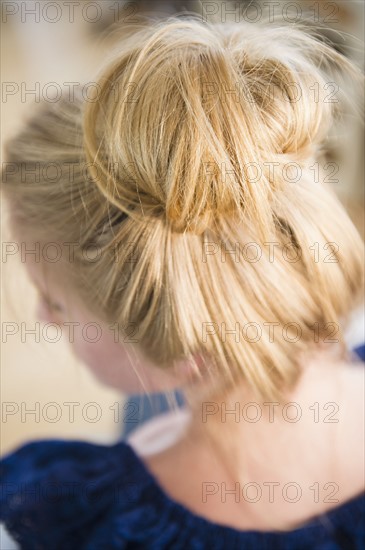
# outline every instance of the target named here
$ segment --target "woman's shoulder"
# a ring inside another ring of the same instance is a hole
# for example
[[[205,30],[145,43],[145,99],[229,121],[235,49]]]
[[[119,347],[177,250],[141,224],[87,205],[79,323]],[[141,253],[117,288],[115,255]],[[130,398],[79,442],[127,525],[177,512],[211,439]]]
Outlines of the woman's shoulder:
[[[139,487],[146,484],[143,478],[143,470],[131,447],[123,443],[107,446],[81,441],[51,439],[34,441],[24,444],[2,458],[0,462],[1,491],[0,502],[0,518],[9,532],[22,548],[82,548],[90,533],[101,529],[101,535],[106,523],[110,522],[117,513],[122,519],[124,510],[132,509],[138,500]],[[118,544],[109,547],[118,548]]]
[[[31,483],[50,481],[49,494],[50,501],[52,490],[54,490],[54,502],[57,502],[57,495],[63,495],[67,492],[62,484],[66,480],[72,482],[91,481],[99,476],[103,476],[104,481],[107,482],[109,476],[114,476],[121,462],[129,466],[133,461],[130,447],[121,443],[115,445],[107,446],[84,441],[56,439],[43,439],[25,443],[1,458],[0,463],[1,480],[9,485],[9,491],[4,494],[11,499],[11,489],[15,491]],[[28,494],[25,490],[23,500],[26,504]],[[93,488],[90,483],[89,490]]]
[[[230,548],[239,548],[244,543],[246,548],[258,548],[264,541],[270,543],[270,548],[282,548],[284,543],[289,547],[302,548],[319,548],[330,541],[341,540],[351,540],[355,549],[364,544],[365,494],[359,495],[320,518],[316,518],[304,528],[286,533],[250,531],[245,532],[218,525],[193,513],[167,496],[146,468],[134,449],[127,443],[122,442],[111,446],[98,445],[86,442],[58,440],[42,440],[26,444],[4,457],[1,462],[1,518],[8,530],[21,547],[34,548],[62,548],[66,547],[89,548],[93,547],[129,548],[138,542],[141,548],[224,548],[228,544]]]
[[[80,503],[85,511],[88,500],[94,505],[102,502],[101,495],[101,490],[105,492],[114,487],[116,481],[122,482],[131,481],[135,476],[138,480],[141,473],[141,465],[131,447],[123,442],[119,442],[113,445],[103,445],[85,441],[57,439],[42,439],[23,444],[1,458],[0,465],[1,483],[2,487],[1,500],[6,502],[6,507],[9,511],[32,505],[41,507],[49,504],[51,509],[66,500]]]

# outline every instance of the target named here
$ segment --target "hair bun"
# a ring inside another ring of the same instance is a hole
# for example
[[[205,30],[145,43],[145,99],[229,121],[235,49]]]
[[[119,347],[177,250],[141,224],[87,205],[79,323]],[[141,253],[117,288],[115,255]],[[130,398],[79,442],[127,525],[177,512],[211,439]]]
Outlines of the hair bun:
[[[258,218],[264,225],[271,222],[270,194],[284,183],[280,177],[274,181],[269,173],[268,164],[284,162],[287,155],[298,160],[310,155],[314,146],[324,138],[328,128],[332,105],[312,98],[311,86],[316,82],[319,90],[324,90],[324,72],[315,66],[315,59],[336,61],[340,56],[331,48],[309,36],[289,28],[255,28],[251,25],[208,25],[195,20],[175,20],[142,28],[122,44],[114,61],[102,72],[97,101],[87,104],[85,114],[85,150],[89,162],[97,164],[98,169],[91,169],[92,175],[104,195],[119,208],[131,215],[161,215],[174,230],[201,232],[217,218],[236,214]],[[247,167],[255,165],[261,176],[253,182],[248,175]]]

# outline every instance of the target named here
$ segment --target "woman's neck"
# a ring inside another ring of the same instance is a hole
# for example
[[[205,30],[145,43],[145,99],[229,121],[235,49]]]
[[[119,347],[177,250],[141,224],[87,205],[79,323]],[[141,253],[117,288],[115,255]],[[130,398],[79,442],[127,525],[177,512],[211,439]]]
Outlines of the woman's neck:
[[[247,398],[247,392],[238,387],[230,394],[229,400],[203,403],[200,414],[195,414],[185,437],[172,447],[148,459],[146,463],[169,495],[196,513],[214,521],[243,529],[293,529],[311,517],[340,504],[363,490],[363,424],[363,366],[329,362],[327,354],[308,364],[302,377],[284,404],[254,401]]]

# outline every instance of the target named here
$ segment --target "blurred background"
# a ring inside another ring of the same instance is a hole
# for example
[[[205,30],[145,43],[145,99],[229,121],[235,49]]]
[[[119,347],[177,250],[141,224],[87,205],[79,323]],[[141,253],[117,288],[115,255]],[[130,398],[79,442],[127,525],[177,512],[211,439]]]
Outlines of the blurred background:
[[[98,66],[108,53],[109,36],[113,36],[113,28],[117,25],[122,28],[132,22],[137,14],[161,17],[188,10],[210,21],[257,21],[267,12],[274,18],[283,18],[291,24],[301,21],[316,27],[334,41],[334,47],[363,67],[364,2],[348,0],[340,2],[298,0],[294,2],[273,1],[209,2],[202,1],[144,0],[130,2],[102,0],[92,2],[79,0],[63,2],[1,1],[1,71],[2,87],[1,110],[1,146],[20,127],[36,96],[51,97],[60,88],[92,80]],[[118,404],[123,402],[123,396],[96,383],[81,364],[72,355],[65,341],[50,342],[51,337],[45,338],[24,334],[21,323],[28,328],[35,327],[35,291],[28,280],[18,255],[2,257],[2,275],[1,315],[3,331],[1,346],[1,388],[2,410],[1,433],[1,454],[28,440],[40,437],[54,437],[81,438],[107,443],[117,439],[121,431],[120,421],[125,413]],[[360,231],[364,233],[364,134],[359,118],[347,117],[325,153],[330,175],[334,165],[338,167],[333,186]],[[10,241],[7,218],[6,203],[1,205],[2,243]],[[14,334],[3,333],[5,324],[8,330]]]

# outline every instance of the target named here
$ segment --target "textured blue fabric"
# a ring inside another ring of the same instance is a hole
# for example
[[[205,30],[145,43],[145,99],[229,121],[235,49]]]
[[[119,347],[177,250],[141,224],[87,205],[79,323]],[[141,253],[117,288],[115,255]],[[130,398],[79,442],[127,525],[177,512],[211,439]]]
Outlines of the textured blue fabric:
[[[365,550],[365,492],[307,523],[305,527],[288,532],[241,531],[217,525],[194,514],[168,497],[130,446],[124,441],[110,447],[77,441],[57,440],[41,440],[26,444],[6,456],[0,461],[1,497],[0,519],[23,550],[101,550],[132,549],[165,550],[236,550]],[[365,346],[360,346],[354,350],[360,358],[364,358]]]
[[[56,440],[41,440],[24,445],[1,461],[1,519],[10,533],[19,543],[21,548],[28,550],[67,550],[162,549],[245,549],[249,550],[270,549],[360,550],[365,548],[365,493],[328,512],[325,516],[318,516],[303,528],[281,533],[269,532],[241,531],[217,525],[194,514],[168,497],[162,490],[131,447],[123,442],[108,447],[84,442]]]

